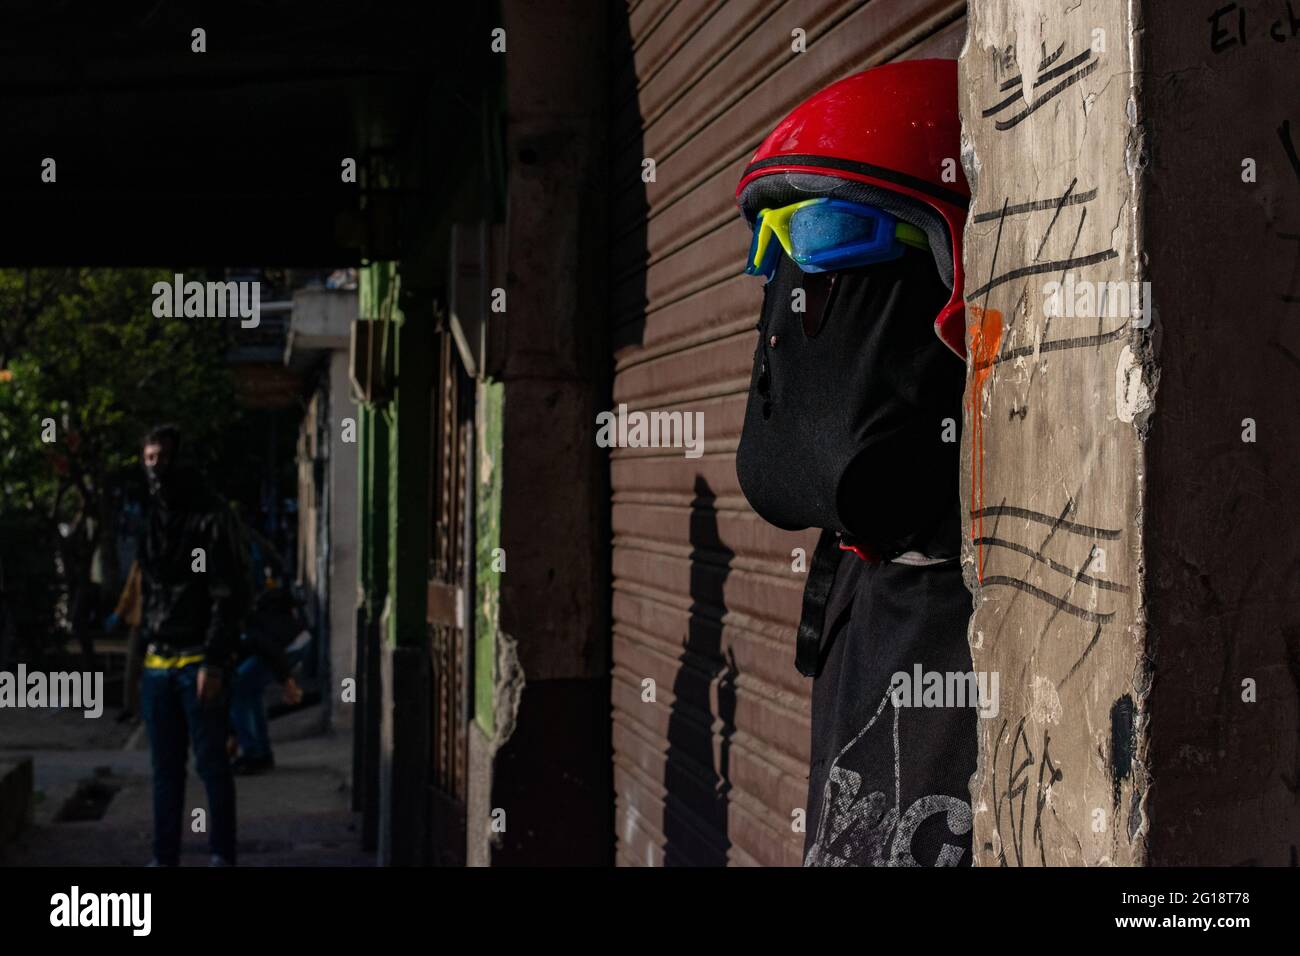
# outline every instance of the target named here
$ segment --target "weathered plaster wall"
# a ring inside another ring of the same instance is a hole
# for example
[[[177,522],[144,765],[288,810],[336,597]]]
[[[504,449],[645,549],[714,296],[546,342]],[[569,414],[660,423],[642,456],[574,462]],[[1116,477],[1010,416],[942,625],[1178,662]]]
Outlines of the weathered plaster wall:
[[[1144,215],[1152,285],[1162,321],[1158,323],[1159,399],[1148,446],[1149,489],[1145,536],[1149,625],[1155,673],[1150,702],[1150,862],[1163,865],[1212,864],[1296,865],[1300,834],[1300,696],[1300,505],[1300,184],[1300,18],[1300,4],[1280,0],[1149,2],[1146,27],[1146,110],[1151,158]]]
[[[1143,154],[1135,13],[1127,0],[1097,0],[1069,5],[1049,0],[972,0],[961,66],[964,165],[974,193],[964,242],[970,347],[962,477],[969,539],[962,560],[976,603],[969,634],[976,671],[998,671],[1001,693],[999,714],[979,720],[980,763],[972,785],[975,858],[979,865],[1133,864],[1144,862],[1145,729],[1144,624],[1140,597],[1144,463],[1141,433],[1150,410],[1154,373],[1143,365],[1147,335],[1127,314],[1098,316],[1096,303],[1049,317],[1044,285],[1054,281],[1124,282],[1143,279],[1138,255]]]

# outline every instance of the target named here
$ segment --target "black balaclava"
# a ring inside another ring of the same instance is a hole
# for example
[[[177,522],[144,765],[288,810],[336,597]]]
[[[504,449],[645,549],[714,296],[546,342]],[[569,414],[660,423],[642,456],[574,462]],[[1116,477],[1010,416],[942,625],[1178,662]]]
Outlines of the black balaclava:
[[[949,557],[957,553],[959,536],[957,440],[960,425],[964,366],[936,336],[932,323],[951,295],[929,254],[907,246],[901,258],[839,273],[806,274],[784,254],[772,279],[767,283],[747,409],[736,461],[741,488],[756,513],[772,524],[788,530],[816,527],[848,534],[885,559],[914,549],[933,557]]]
[[[146,479],[151,497],[163,510],[174,510],[184,507],[192,501],[199,476],[190,467],[172,462],[164,464],[151,467],[145,466]]]
[[[149,492],[154,497],[161,500],[166,498],[166,489],[172,485],[171,479],[172,473],[170,464],[160,464],[153,466],[144,466]]]

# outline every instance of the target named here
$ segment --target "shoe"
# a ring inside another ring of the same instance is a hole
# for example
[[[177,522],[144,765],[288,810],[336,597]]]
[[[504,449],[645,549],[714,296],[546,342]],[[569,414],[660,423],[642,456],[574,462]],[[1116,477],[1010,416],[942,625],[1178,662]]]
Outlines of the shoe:
[[[270,771],[275,767],[273,756],[269,755],[263,757],[253,758],[242,756],[235,760],[232,766],[232,772],[237,775],[245,776],[262,774]]]

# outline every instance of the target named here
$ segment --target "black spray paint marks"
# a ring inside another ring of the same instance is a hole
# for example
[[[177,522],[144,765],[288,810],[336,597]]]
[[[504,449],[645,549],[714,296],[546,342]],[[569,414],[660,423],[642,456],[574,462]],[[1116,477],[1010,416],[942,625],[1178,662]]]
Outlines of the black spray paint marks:
[[[1298,181],[1300,181],[1300,155],[1298,155],[1292,138],[1289,120],[1284,120],[1278,128],[1277,133],[1285,153]]]
[[[1128,835],[1130,843],[1134,840],[1142,823],[1141,804],[1141,795],[1136,789],[1132,796],[1130,810],[1128,826]]]
[[[1122,781],[1131,775],[1136,742],[1134,720],[1135,710],[1132,698],[1128,695],[1124,695],[1113,704],[1110,715],[1111,723],[1111,769],[1113,784],[1114,805],[1118,809]]]

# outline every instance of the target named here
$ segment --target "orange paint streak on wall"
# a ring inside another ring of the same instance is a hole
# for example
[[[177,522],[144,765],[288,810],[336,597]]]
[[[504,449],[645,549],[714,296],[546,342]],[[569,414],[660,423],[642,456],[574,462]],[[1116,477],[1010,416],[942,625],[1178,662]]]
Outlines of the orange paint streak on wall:
[[[980,409],[986,383],[991,378],[1004,331],[1002,312],[969,304],[966,308],[967,316],[968,351],[973,365],[968,402],[972,432],[971,439],[971,510],[981,516],[974,519],[972,526],[972,540],[983,539],[984,480],[983,475],[984,454],[983,437],[983,422]],[[978,545],[977,571],[978,577],[982,583],[984,565],[983,544]]]

